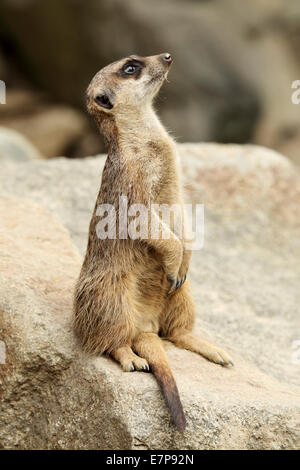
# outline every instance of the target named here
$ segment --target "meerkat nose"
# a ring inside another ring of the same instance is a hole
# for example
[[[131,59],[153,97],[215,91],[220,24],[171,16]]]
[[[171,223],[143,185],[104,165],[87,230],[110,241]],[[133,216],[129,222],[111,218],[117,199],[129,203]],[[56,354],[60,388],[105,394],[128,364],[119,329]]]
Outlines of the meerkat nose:
[[[161,55],[163,61],[168,62],[166,63],[171,64],[173,60],[171,55],[169,53],[165,53]]]

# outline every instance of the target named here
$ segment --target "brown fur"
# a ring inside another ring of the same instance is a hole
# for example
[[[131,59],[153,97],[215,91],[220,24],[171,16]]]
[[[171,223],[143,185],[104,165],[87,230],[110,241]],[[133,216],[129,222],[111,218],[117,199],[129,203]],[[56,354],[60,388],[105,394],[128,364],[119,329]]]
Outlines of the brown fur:
[[[191,253],[185,248],[185,242],[173,230],[173,225],[166,227],[152,209],[150,204],[183,204],[179,164],[175,143],[161,124],[151,106],[153,98],[158,91],[168,71],[168,64],[164,63],[163,55],[141,58],[143,67],[134,78],[123,79],[119,71],[131,58],[123,59],[104,68],[93,79],[89,87],[87,97],[89,112],[93,115],[108,144],[108,155],[103,172],[101,185],[90,225],[87,251],[76,288],[74,304],[74,328],[86,352],[98,354],[108,353],[119,362],[125,371],[151,369],[161,385],[174,421],[180,431],[185,429],[185,419],[176,385],[158,334],[173,342],[180,347],[192,350],[219,364],[226,365],[232,361],[223,350],[193,337],[190,332],[194,323],[194,305],[187,280],[180,289],[173,291],[176,281],[184,282],[188,270]],[[141,203],[149,209],[149,221],[156,219],[160,229],[168,230],[169,239],[122,239],[118,238],[102,240],[97,237],[96,226],[98,219],[96,211],[99,204],[107,203],[114,204],[118,216],[120,195],[127,195],[128,204]],[[95,95],[104,94],[112,98],[112,109],[105,109],[95,102]]]

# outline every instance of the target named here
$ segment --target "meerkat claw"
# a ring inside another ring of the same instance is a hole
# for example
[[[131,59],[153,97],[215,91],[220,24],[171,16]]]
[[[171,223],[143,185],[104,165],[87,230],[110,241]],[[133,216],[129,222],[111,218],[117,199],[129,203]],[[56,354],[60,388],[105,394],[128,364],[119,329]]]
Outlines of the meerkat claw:
[[[177,281],[176,288],[176,290],[180,289],[186,280],[186,275],[179,281]]]
[[[171,284],[171,286],[168,292],[168,294],[170,294],[176,290],[177,290],[177,281],[169,276],[170,275],[167,275],[167,279]]]
[[[172,294],[171,293],[180,289],[186,280],[186,274],[182,279],[178,279],[178,278],[175,280],[169,276],[167,276],[167,280],[171,283],[171,286],[168,292],[168,294]]]

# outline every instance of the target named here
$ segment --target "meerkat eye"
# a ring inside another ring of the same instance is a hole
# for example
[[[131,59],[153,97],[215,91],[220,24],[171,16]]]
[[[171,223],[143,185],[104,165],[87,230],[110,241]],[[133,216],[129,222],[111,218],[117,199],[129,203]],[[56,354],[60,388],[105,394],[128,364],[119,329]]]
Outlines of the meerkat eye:
[[[135,73],[136,69],[137,71],[138,66],[136,65],[128,64],[130,65],[125,66],[123,70],[126,74],[131,74]]]
[[[103,107],[107,109],[112,109],[113,106],[109,99],[107,95],[97,95],[95,98],[96,103]]]
[[[127,78],[131,76],[134,76],[134,78],[138,78],[140,75],[142,71],[143,67],[145,67],[145,66],[144,62],[134,59],[132,59],[123,65],[119,72],[119,75],[124,78]]]

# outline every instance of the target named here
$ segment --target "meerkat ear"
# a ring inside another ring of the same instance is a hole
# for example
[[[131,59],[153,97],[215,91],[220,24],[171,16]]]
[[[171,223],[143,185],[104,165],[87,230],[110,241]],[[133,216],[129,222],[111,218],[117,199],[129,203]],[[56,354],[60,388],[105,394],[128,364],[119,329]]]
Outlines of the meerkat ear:
[[[100,106],[104,108],[109,110],[113,108],[113,98],[111,93],[100,93],[95,96],[95,102]]]

